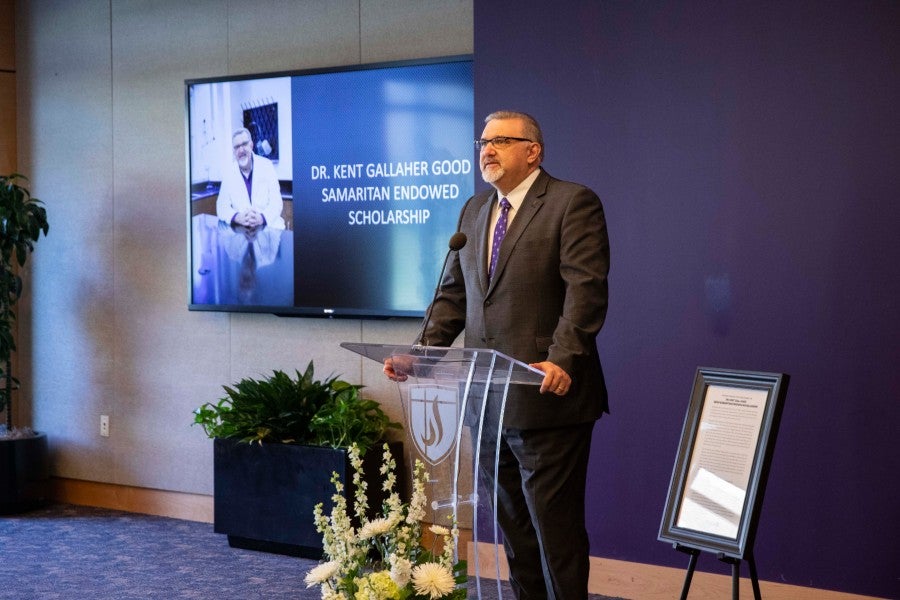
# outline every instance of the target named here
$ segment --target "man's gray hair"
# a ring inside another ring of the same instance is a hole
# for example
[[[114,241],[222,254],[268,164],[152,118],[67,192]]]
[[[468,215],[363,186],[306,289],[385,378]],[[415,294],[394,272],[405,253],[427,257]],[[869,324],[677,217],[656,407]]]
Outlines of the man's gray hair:
[[[490,113],[484,120],[485,123],[495,120],[518,119],[522,120],[524,124],[524,136],[540,145],[541,149],[539,157],[539,163],[543,161],[544,157],[544,143],[541,129],[539,124],[533,116],[523,112],[507,110],[501,110]]]
[[[252,135],[248,129],[244,127],[240,127],[240,128],[234,130],[232,134],[232,140],[239,135],[243,133],[246,133],[251,140],[252,142]]]

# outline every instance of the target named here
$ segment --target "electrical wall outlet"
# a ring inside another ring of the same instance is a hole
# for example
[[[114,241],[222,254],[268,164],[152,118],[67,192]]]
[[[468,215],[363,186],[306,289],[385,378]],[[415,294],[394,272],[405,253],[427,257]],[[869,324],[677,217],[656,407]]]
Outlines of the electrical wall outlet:
[[[100,435],[103,437],[109,437],[109,415],[100,415]]]

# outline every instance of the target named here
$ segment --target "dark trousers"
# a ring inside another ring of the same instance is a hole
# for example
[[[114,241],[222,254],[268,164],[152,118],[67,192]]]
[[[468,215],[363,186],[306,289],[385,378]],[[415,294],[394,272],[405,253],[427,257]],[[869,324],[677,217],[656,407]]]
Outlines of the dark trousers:
[[[582,600],[587,598],[589,570],[589,544],[585,524],[585,485],[594,422],[560,428],[519,430],[504,428],[500,441],[497,481],[497,516],[510,569],[510,582],[516,598],[522,600]],[[488,490],[493,490],[493,449],[489,443],[487,448],[482,446],[480,466],[481,477]]]

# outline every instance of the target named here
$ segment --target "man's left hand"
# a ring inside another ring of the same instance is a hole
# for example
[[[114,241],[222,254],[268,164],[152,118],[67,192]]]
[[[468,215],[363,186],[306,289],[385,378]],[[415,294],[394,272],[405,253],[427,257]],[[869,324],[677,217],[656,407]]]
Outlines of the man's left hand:
[[[548,361],[542,362],[528,365],[543,371],[545,375],[540,388],[540,393],[546,393],[550,392],[559,396],[563,396],[568,392],[571,387],[572,381],[571,377],[560,367],[553,363]]]

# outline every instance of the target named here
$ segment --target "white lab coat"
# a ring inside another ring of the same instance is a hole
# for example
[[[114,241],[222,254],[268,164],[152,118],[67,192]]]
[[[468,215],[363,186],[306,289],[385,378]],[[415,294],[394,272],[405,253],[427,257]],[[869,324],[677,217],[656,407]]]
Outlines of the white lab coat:
[[[245,183],[237,162],[233,161],[225,170],[216,205],[218,219],[230,224],[235,215],[252,207],[264,216],[268,227],[281,230],[286,227],[282,216],[283,204],[278,178],[272,160],[253,154],[253,171],[252,198],[248,195]]]

